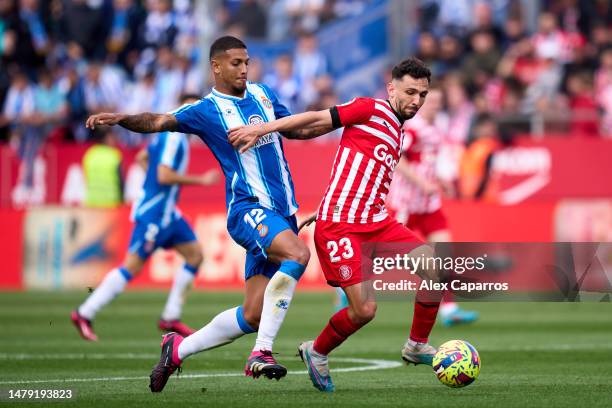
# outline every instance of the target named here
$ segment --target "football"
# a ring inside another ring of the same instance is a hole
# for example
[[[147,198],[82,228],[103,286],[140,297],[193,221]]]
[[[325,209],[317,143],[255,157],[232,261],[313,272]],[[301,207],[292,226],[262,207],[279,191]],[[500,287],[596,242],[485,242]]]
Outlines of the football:
[[[481,363],[479,355],[477,351],[471,344],[466,341],[460,340],[451,340],[441,345],[438,350],[433,359],[432,367],[438,379],[444,384],[450,387],[457,388],[464,387],[472,383],[478,377],[481,367]]]

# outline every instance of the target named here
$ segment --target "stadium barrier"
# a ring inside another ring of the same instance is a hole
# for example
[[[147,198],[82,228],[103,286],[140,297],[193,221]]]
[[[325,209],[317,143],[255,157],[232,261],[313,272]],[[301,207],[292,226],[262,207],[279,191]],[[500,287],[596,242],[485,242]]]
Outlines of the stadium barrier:
[[[129,207],[107,210],[50,206],[21,210],[0,210],[0,220],[3,227],[0,244],[4,266],[0,279],[0,289],[35,289],[40,290],[81,289],[95,286],[107,271],[121,263],[130,238]],[[456,241],[503,242],[600,241],[612,241],[612,200],[563,200],[558,202],[526,203],[519,206],[502,206],[498,204],[450,201],[445,203],[445,209],[450,221],[451,232]],[[187,204],[181,209],[201,241],[205,259],[195,282],[195,288],[208,290],[237,289],[242,288],[244,252],[227,234],[225,213],[210,205]],[[174,272],[180,265],[180,257],[172,251],[161,250],[156,252],[141,275],[129,287],[139,289],[169,287]],[[312,255],[310,263],[300,284],[301,289],[320,289],[326,287],[313,244],[313,227],[302,231],[301,236],[309,245]],[[299,219],[307,216],[308,212],[298,213]]]

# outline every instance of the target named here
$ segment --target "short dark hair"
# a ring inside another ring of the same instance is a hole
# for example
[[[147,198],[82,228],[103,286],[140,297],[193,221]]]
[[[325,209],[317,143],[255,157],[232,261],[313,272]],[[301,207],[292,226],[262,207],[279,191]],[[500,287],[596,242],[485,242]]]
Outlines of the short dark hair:
[[[181,94],[179,98],[179,103],[184,104],[188,102],[189,100],[193,100],[193,99],[197,100],[201,99],[201,96],[191,93],[183,93],[185,94]]]
[[[416,79],[427,78],[429,84],[431,81],[431,72],[429,68],[420,60],[414,57],[410,57],[400,62],[400,63],[393,67],[392,72],[392,78],[398,80],[402,79],[406,74]]]
[[[235,37],[231,36],[224,36],[219,38],[214,41],[210,48],[209,59],[211,60],[217,55],[231,49],[245,49],[247,48],[243,41]]]

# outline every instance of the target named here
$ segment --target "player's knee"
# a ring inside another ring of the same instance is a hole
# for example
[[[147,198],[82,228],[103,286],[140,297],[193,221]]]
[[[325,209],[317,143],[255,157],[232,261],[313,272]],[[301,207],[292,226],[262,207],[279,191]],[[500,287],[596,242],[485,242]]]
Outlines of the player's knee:
[[[354,317],[356,321],[356,323],[365,324],[373,320],[376,314],[377,308],[377,304],[374,302],[366,302],[356,306],[352,308],[354,313]]]
[[[204,259],[202,251],[198,248],[198,249],[193,251],[186,256],[185,258],[185,262],[190,265],[196,268],[200,268],[199,267],[202,263]]]
[[[258,329],[261,317],[261,311],[257,310],[247,309],[249,308],[243,308],[243,316],[248,325],[252,328],[256,330]]]
[[[298,240],[295,245],[290,248],[285,255],[285,260],[291,260],[305,266],[308,264],[310,257],[310,251],[308,247],[300,240]]]

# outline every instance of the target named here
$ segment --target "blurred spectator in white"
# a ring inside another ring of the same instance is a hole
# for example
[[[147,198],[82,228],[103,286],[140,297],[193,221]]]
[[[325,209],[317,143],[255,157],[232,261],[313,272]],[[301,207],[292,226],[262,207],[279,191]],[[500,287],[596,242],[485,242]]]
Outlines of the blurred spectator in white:
[[[83,51],[86,58],[101,57],[105,52],[105,41],[107,29],[107,22],[104,21],[104,12],[101,7],[101,2],[89,2],[86,0],[67,0],[61,4],[63,8],[61,14],[59,26],[61,31],[61,40],[68,45],[72,42],[76,43]]]
[[[292,112],[300,112],[302,108],[299,99],[302,87],[298,78],[294,73],[293,66],[293,61],[290,55],[284,54],[276,58],[274,65],[274,69],[272,73],[265,76],[264,82],[273,89],[278,96],[280,101]]]
[[[27,76],[16,68],[12,73],[11,83],[5,100],[2,112],[2,122],[8,123],[10,131],[11,141],[17,143],[24,134],[32,131],[29,122],[34,112],[34,91],[28,80]]]
[[[92,61],[88,66],[84,84],[85,103],[89,114],[93,114],[103,112],[117,112],[124,100],[123,87],[124,85],[121,76],[115,69],[110,66],[102,64],[100,61]]]
[[[287,0],[272,0],[272,1],[268,8],[268,40],[274,42],[281,41],[287,38],[291,30],[291,21],[287,11]]]
[[[327,60],[324,54],[320,51],[317,37],[311,33],[304,33],[299,36],[294,56],[295,75],[297,76],[299,82],[302,87],[300,95],[301,103],[305,106],[313,102],[318,97],[313,83],[315,79],[324,75],[328,72]]]
[[[464,144],[467,140],[468,135],[475,109],[468,96],[459,74],[451,74],[444,80],[444,87],[446,94],[447,111],[449,116],[448,131],[448,140],[457,144]]]
[[[337,0],[333,2],[333,11],[335,15],[340,18],[353,16],[357,16],[362,15],[368,2],[369,1],[363,0]]]
[[[292,25],[294,32],[311,32],[316,31],[319,27],[321,22],[321,18],[325,5],[325,0],[286,0],[286,9],[287,13],[293,21]]]
[[[179,97],[182,91],[184,78],[181,70],[175,64],[175,55],[171,48],[164,46],[158,49],[157,55],[155,81],[155,94],[152,102],[153,112],[166,112],[174,110],[178,105]]]
[[[193,8],[190,0],[175,0],[174,7],[178,31],[174,46],[175,50],[178,55],[185,56],[191,61],[197,62],[200,58],[200,51],[198,41],[199,30],[198,23],[210,25],[211,21],[202,21],[198,22],[195,17]]]
[[[157,48],[161,46],[173,46],[178,30],[176,23],[175,15],[172,8],[172,2],[169,0],[146,0],[146,5],[147,15],[143,29],[141,40],[142,42],[142,48]]]
[[[553,13],[545,12],[539,16],[538,31],[533,35],[532,40],[534,45],[536,57],[545,59],[552,55],[560,62],[563,63],[570,61],[573,55],[573,43],[568,35],[559,28],[556,18]]]
[[[538,55],[541,61],[539,72],[534,82],[530,84],[526,90],[526,94],[524,102],[527,112],[532,113],[553,114],[558,111],[558,99],[562,76],[562,68],[558,61],[561,50],[555,43],[549,42],[540,45]]]
[[[182,89],[181,93],[188,94],[192,94],[201,95],[204,88],[204,77],[199,66],[191,63],[190,59],[185,56],[179,55],[175,57],[175,62],[177,70],[179,71],[182,78]],[[251,76],[251,67],[249,70],[249,76]],[[252,65],[252,61],[249,65]]]

